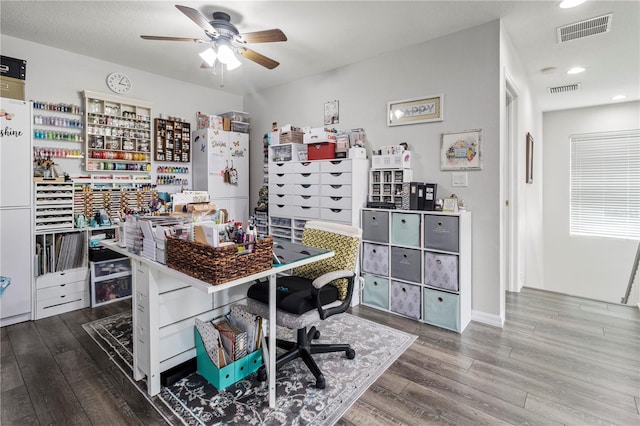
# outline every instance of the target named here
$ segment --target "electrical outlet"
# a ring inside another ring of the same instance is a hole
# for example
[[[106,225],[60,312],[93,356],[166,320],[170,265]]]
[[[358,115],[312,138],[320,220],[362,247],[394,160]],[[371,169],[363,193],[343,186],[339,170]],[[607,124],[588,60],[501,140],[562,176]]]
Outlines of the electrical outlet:
[[[467,172],[454,172],[456,173],[452,173],[452,187],[467,187],[468,185],[468,176]]]

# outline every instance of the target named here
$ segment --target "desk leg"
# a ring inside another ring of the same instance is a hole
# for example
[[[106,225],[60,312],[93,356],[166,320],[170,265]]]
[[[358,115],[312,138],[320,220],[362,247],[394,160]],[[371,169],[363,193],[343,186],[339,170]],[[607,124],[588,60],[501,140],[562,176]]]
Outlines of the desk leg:
[[[276,387],[275,383],[276,371],[276,332],[277,328],[276,321],[276,275],[272,274],[269,278],[269,325],[268,348],[268,353],[269,357],[268,362],[269,369],[268,367],[269,405],[270,408],[275,408],[276,398]]]
[[[148,296],[149,304],[148,308],[149,328],[149,343],[148,347],[149,367],[149,372],[147,379],[148,395],[153,396],[159,393],[161,389],[160,378],[160,324],[158,316],[159,298],[158,280],[160,272],[156,270],[149,269],[149,292]]]

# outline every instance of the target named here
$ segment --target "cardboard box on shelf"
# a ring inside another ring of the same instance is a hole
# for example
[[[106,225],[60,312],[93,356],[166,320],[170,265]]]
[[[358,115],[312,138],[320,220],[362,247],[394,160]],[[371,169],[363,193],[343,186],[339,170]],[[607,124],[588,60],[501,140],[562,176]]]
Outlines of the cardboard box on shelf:
[[[325,142],[331,142],[335,143],[337,139],[337,133],[333,132],[329,132],[324,128],[311,128],[309,132],[304,134],[303,141],[306,144]]]

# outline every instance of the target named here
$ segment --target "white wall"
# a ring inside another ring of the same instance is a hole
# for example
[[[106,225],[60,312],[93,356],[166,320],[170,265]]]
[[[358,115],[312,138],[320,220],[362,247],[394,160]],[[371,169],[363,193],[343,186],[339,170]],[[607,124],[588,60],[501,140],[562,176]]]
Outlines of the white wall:
[[[500,96],[499,41],[500,22],[496,21],[328,72],[269,89],[245,97],[245,110],[252,114],[252,141],[261,140],[264,133],[270,130],[272,123],[319,127],[323,125],[323,106],[326,101],[338,100],[340,113],[338,129],[365,128],[368,139],[368,152],[381,146],[408,142],[413,154],[414,180],[438,183],[438,197],[445,197],[453,192],[466,203],[473,215],[473,309],[492,317],[500,317],[499,262],[499,172],[500,168],[499,145],[501,131],[499,122]],[[441,133],[482,128],[482,171],[468,171],[469,187],[452,189],[450,172],[441,172],[439,162]],[[444,92],[444,121],[440,122],[390,127],[386,127],[386,108],[389,101],[439,94]],[[262,182],[262,147],[254,143],[251,151],[252,187],[252,205]]]
[[[513,251],[514,283],[510,286],[509,277],[502,276],[502,289],[519,291],[523,285],[538,287],[541,283],[543,274],[542,255],[542,191],[543,185],[542,160],[542,115],[531,91],[527,74],[504,28],[501,33],[501,68],[503,83],[501,89],[501,100],[505,102],[507,80],[516,93],[514,121],[515,129],[515,138],[508,147],[503,145],[502,162],[510,161],[512,170],[510,177],[502,167],[501,185],[510,178],[511,186],[511,195],[505,192],[501,201],[503,207],[509,199],[509,209],[513,210],[514,222],[511,236],[515,238]],[[534,156],[533,184],[525,184],[526,166],[526,155],[525,142],[527,133],[531,133],[534,139]],[[506,146],[510,136],[505,133],[506,107],[501,110],[501,129],[503,133],[502,140]],[[504,208],[502,214],[507,215]],[[507,158],[506,152],[511,153]]]
[[[161,113],[185,118],[192,125],[192,129],[196,128],[196,115],[198,111],[211,114],[234,110],[242,110],[242,97],[175,80],[108,62],[15,38],[3,35],[0,39],[3,55],[27,60],[26,79],[26,99],[55,103],[83,104],[82,91],[87,90],[114,95],[109,90],[106,84],[107,75],[115,71],[125,72],[131,79],[133,83],[132,91],[122,97],[129,98],[146,101],[152,104],[152,117],[156,118]],[[82,173],[81,160],[72,159],[57,160],[66,171],[73,176]],[[159,186],[160,191],[177,191],[180,187],[172,186]],[[152,167],[155,180],[156,163]],[[192,182],[191,174],[188,181]],[[43,146],[49,146],[43,141]],[[60,146],[55,143],[49,145]]]
[[[544,127],[544,151],[543,155],[544,191],[544,278],[542,288],[552,291],[612,302],[619,303],[625,292],[638,243],[634,241],[603,238],[573,237],[569,236],[569,176],[570,152],[569,137],[574,134],[633,129],[640,129],[640,101],[544,113],[543,119]]]

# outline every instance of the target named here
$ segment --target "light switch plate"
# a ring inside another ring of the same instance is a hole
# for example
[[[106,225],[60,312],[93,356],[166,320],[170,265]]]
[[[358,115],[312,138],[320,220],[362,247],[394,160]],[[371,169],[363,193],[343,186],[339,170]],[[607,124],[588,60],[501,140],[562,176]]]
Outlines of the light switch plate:
[[[456,173],[452,173],[452,187],[467,187],[468,185],[468,176],[467,172],[454,172]]]

